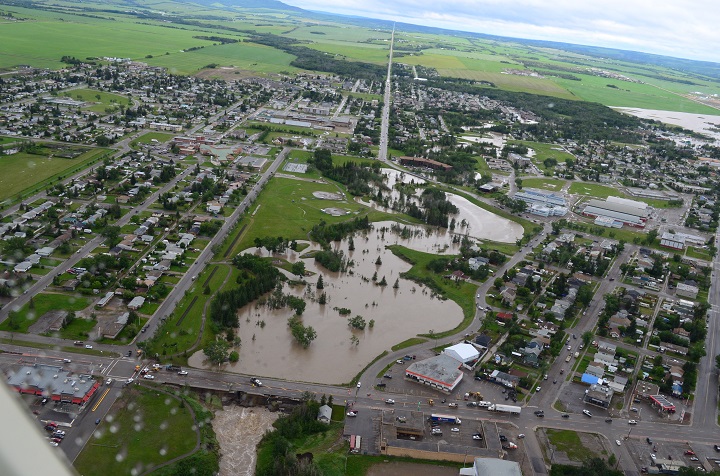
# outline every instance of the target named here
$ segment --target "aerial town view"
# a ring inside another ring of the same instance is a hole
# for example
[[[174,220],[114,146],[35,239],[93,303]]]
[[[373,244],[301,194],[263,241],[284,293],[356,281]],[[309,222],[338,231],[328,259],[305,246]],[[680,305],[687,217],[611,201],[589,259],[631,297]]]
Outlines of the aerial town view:
[[[608,0],[608,13],[563,5],[573,25],[560,27],[533,2],[509,0],[503,8],[488,0],[430,5],[414,1],[236,0],[0,0],[0,368],[6,384],[0,387],[6,429],[0,438],[0,475],[267,476],[551,476],[720,475],[720,286],[717,279],[720,206],[720,57],[711,40],[717,18],[694,12],[682,30],[647,39],[677,12],[661,0],[642,25],[639,6]],[[614,36],[603,21],[636,31]]]

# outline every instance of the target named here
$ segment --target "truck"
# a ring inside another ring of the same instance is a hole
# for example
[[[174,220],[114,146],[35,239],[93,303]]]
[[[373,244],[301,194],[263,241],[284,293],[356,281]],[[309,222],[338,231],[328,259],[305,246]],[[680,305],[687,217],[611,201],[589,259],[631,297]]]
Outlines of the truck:
[[[580,355],[578,351],[577,350],[574,354],[574,358],[576,358],[576,360],[579,356]]]
[[[485,408],[489,408],[491,405],[492,407],[492,402],[488,401],[479,401],[478,403],[478,407]]]
[[[494,404],[487,408],[489,411],[493,411],[513,414],[516,415],[520,415],[521,411],[521,407],[517,406],[500,404]]]
[[[461,424],[461,419],[457,417],[452,415],[436,414],[432,414],[430,418],[432,422],[445,422],[457,424]]]

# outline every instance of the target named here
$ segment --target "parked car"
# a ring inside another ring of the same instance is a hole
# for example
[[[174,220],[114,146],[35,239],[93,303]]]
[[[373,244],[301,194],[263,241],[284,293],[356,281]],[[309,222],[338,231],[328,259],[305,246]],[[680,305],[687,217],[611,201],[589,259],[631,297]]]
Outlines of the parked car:
[[[92,345],[88,344],[86,344],[85,347],[87,349],[92,349],[93,347]]]
[[[357,388],[361,388],[361,382],[358,382],[356,386]]]
[[[472,439],[475,440],[481,440],[483,439],[481,434],[480,433],[476,433],[472,435]]]
[[[621,444],[620,440],[615,440],[615,441],[617,445],[617,446],[621,446]]]
[[[648,444],[652,444],[652,441],[650,437],[646,437],[646,441]]]
[[[686,450],[684,453],[685,455],[694,456],[696,453],[694,451],[690,450]]]
[[[357,411],[350,411],[345,414],[349,417],[356,417],[358,413]]]
[[[100,421],[101,423],[101,418],[99,418],[95,420],[95,425],[99,425]]]
[[[451,432],[458,432],[460,431],[459,428],[455,427],[453,427],[452,429],[451,427]]]

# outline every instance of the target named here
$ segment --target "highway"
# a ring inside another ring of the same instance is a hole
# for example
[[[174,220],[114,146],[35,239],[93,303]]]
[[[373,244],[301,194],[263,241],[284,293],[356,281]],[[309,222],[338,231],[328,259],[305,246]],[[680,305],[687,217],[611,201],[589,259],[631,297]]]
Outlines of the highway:
[[[391,78],[393,57],[394,39],[395,27],[393,24],[393,29],[391,35],[387,73],[384,88],[383,107],[381,117],[381,129],[378,155],[378,159],[382,161],[388,161],[388,156],[387,152],[388,146],[388,140],[389,120],[391,105],[391,97],[392,83]]]

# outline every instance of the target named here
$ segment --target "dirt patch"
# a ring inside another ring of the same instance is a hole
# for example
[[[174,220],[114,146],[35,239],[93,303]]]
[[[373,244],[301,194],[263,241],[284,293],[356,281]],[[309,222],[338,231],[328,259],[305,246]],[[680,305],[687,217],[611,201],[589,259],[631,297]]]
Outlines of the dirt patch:
[[[350,212],[346,210],[338,208],[326,208],[321,210],[324,212],[332,216],[343,216],[349,214]]]
[[[386,476],[390,475],[395,476],[457,476],[458,472],[458,468],[441,466],[412,463],[393,462],[389,462],[371,466],[367,471],[366,476]]]
[[[313,194],[314,198],[329,200],[344,200],[344,195],[340,193],[335,193],[319,191],[313,192]]]

